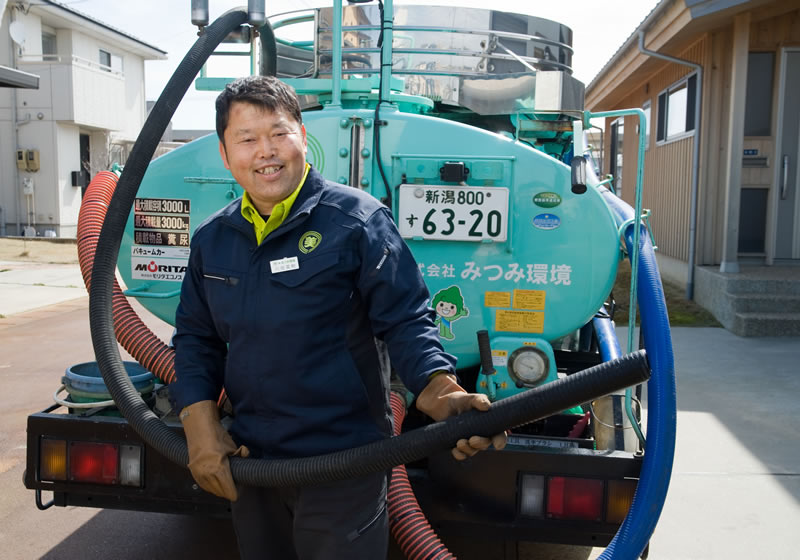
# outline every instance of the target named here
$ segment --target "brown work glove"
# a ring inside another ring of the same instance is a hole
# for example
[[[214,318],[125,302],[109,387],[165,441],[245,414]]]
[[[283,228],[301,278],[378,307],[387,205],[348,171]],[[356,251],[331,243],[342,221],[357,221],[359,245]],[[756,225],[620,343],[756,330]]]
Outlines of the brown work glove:
[[[187,442],[189,455],[189,468],[194,479],[201,488],[217,496],[236,502],[238,495],[231,473],[228,455],[246,457],[250,454],[246,446],[237,447],[231,437],[221,424],[217,404],[211,400],[204,400],[185,407],[180,414]]]
[[[418,409],[437,421],[443,420],[453,415],[457,415],[473,408],[478,410],[485,411],[489,410],[491,403],[485,394],[467,393],[455,380],[453,375],[442,372],[433,375],[428,384],[418,396],[416,405]],[[479,451],[487,449],[491,443],[498,451],[506,446],[506,433],[501,433],[489,438],[477,436],[459,440],[451,452],[455,459],[462,460],[474,455]]]

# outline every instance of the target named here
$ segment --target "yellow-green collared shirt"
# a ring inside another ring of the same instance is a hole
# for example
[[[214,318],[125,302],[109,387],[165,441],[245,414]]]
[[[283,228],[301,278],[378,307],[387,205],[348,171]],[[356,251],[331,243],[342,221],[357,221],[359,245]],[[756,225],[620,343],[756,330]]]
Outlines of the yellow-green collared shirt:
[[[304,174],[298,186],[287,198],[275,205],[267,221],[265,221],[253,204],[247,192],[242,196],[241,211],[242,216],[249,222],[253,224],[258,245],[267,237],[267,235],[280,226],[288,215],[306,179],[311,166],[306,162]]]

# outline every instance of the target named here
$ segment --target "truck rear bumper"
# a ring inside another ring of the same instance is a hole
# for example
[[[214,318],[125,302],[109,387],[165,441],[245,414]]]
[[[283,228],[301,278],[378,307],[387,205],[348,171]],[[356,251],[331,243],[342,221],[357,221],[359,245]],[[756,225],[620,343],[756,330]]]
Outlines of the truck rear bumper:
[[[596,451],[564,438],[518,437],[510,438],[510,445],[504,450],[482,452],[466,461],[455,461],[448,452],[442,452],[407,470],[421,508],[435,529],[445,536],[476,536],[517,541],[536,541],[597,546],[606,546],[618,529],[619,521],[611,522],[603,515],[593,519],[567,519],[554,517],[543,510],[539,516],[524,512],[521,506],[523,499],[522,481],[525,476],[542,477],[545,492],[553,477],[562,477],[603,481],[603,511],[609,498],[608,481],[635,480],[640,475],[641,459],[628,453],[612,451]],[[230,515],[229,502],[210,495],[197,486],[187,469],[174,464],[145,444],[124,418],[102,417],[84,417],[52,413],[53,408],[28,416],[28,457],[24,481],[27,488],[37,490],[37,502],[41,502],[40,492],[53,492],[52,505],[89,507],[226,517]],[[52,481],[42,480],[40,469],[40,451],[42,439],[138,445],[142,447],[142,481],[139,487],[85,483],[72,480]],[[182,435],[182,427],[177,423],[170,428]]]
[[[53,505],[64,506],[77,506],[171,513],[204,514],[212,516],[226,516],[230,513],[229,502],[207,493],[197,486],[188,470],[173,463],[145,444],[124,419],[104,416],[82,417],[66,414],[56,414],[50,413],[58,407],[52,407],[44,411],[29,416],[27,427],[27,460],[24,481],[26,487],[41,492],[53,492]],[[141,446],[142,452],[141,486],[136,487],[77,482],[69,479],[61,481],[43,481],[40,470],[41,443],[43,438],[68,442],[86,442],[109,443]],[[182,434],[182,428],[179,423],[169,427],[176,432]]]

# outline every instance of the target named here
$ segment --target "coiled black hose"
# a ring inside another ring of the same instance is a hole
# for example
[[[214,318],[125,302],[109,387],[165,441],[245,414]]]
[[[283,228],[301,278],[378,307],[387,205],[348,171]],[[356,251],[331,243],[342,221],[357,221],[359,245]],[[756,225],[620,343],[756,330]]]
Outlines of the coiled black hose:
[[[210,55],[229,33],[239,28],[247,19],[247,12],[241,8],[228,11],[207,27],[181,62],[151,111],[135,143],[112,198],[97,244],[93,267],[93,276],[90,291],[90,326],[95,355],[105,383],[119,408],[136,432],[157,450],[178,464],[188,464],[188,454],[184,440],[169,430],[146,406],[129,380],[121,360],[114,334],[112,313],[113,285],[120,244],[128,216],[140,184],[155,150],[179,103]]]
[[[489,412],[472,411],[400,436],[368,445],[322,456],[288,460],[260,460],[231,458],[231,469],[236,481],[257,486],[293,486],[346,478],[383,470],[427,456],[439,450],[453,446],[460,439],[474,435],[488,436],[547,416],[622,388],[645,381],[650,373],[644,351],[639,351],[495,403]],[[117,405],[134,430],[159,453],[182,466],[188,464],[188,453],[185,440],[173,432],[146,406],[128,378],[120,357],[113,330],[112,295],[115,269],[124,228],[140,183],[158,143],[176,107],[205,61],[225,36],[245,22],[247,15],[243,9],[230,10],[208,27],[183,60],[160,96],[135,144],[111,201],[97,244],[90,295],[90,323],[95,354],[105,382]]]

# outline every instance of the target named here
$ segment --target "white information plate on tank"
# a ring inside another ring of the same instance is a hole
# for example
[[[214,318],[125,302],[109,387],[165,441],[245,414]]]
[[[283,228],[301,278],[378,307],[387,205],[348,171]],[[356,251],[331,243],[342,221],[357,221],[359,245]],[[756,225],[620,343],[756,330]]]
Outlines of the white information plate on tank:
[[[500,242],[507,239],[509,189],[504,187],[479,187],[420,185],[400,185],[398,207],[399,208],[398,225],[402,237],[438,240],[467,241],[477,241],[490,240]]]

